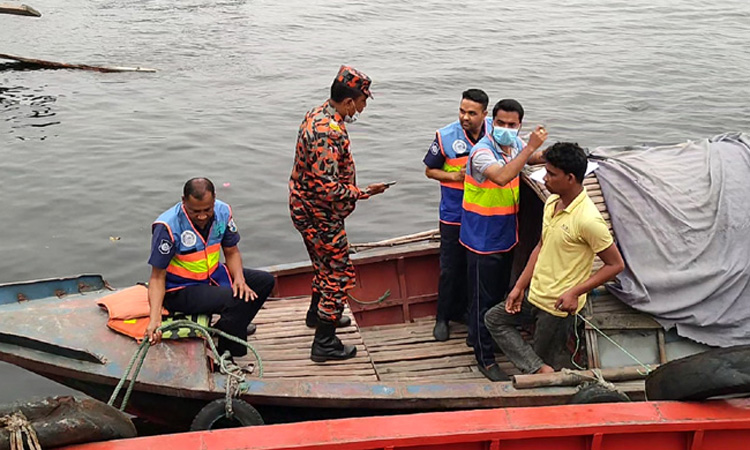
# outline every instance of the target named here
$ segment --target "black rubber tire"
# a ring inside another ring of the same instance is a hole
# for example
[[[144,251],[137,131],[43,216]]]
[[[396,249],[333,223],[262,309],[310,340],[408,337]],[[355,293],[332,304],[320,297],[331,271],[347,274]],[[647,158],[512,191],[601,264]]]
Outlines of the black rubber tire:
[[[734,394],[750,393],[750,345],[743,345],[734,347],[715,349],[669,362],[659,367],[647,376],[645,385],[646,397],[650,400],[703,400],[711,397]]]
[[[242,427],[258,425],[263,425],[264,421],[258,411],[245,401],[238,399],[232,399],[233,418],[231,420],[226,418],[225,403],[225,399],[218,399],[209,403],[201,409],[195,417],[190,427],[190,431],[199,431],[216,429],[221,428]]]
[[[586,404],[609,403],[631,402],[630,398],[625,394],[616,390],[612,390],[598,383],[591,383],[581,387],[577,393],[570,398],[568,404]]]

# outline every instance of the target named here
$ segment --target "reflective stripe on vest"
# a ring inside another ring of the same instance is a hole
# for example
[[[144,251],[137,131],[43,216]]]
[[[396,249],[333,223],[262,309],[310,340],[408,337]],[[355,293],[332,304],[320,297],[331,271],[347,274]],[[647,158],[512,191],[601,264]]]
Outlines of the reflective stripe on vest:
[[[518,210],[520,177],[517,176],[505,185],[500,186],[488,179],[481,183],[474,178],[469,167],[466,174],[463,201],[463,213],[460,240],[464,246],[477,253],[482,254],[504,252],[513,248],[517,242],[517,214]],[[502,158],[507,163],[511,160],[503,153],[497,151],[492,143],[487,140],[483,139],[482,144],[488,144],[480,147],[478,143],[472,151],[470,158],[480,149],[489,148],[497,159]]]
[[[441,151],[446,160],[441,170],[451,173],[458,172],[465,168],[472,145],[465,131],[461,126],[460,122],[456,121],[444,127],[436,132]],[[464,182],[446,181],[441,181],[440,221],[451,224],[461,224],[461,206],[464,187]],[[484,131],[485,137],[492,126],[491,120],[485,118]]]
[[[452,173],[461,171],[466,165],[468,158],[468,154],[467,156],[456,158],[447,158],[443,166],[442,170],[446,172]],[[463,190],[464,186],[463,182],[453,181],[440,181],[441,186],[459,190]]]
[[[170,261],[167,271],[180,277],[195,280],[205,280],[215,271],[219,263],[221,244],[215,244],[207,247],[204,251],[182,255],[178,254]]]

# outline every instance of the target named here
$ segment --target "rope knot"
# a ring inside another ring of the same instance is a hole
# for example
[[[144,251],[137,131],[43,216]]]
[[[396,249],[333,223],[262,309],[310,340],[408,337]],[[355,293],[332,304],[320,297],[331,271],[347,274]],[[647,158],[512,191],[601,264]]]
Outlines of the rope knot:
[[[2,425],[8,430],[10,439],[10,450],[24,450],[25,446],[23,436],[26,435],[26,444],[30,450],[41,450],[37,435],[30,422],[22,412],[20,411],[12,414],[0,417],[0,425]]]

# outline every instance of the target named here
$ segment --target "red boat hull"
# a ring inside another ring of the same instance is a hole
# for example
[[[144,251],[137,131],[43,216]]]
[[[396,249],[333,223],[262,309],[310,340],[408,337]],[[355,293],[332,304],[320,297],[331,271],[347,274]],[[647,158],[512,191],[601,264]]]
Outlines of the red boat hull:
[[[412,450],[524,450],[528,449],[587,450],[621,450],[644,449],[676,450],[723,449],[747,449],[750,441],[750,399],[698,403],[664,402],[576,405],[448,412],[333,420],[169,435],[90,444],[65,448],[71,450],[161,450],[165,448],[178,448],[182,450],[275,450],[288,449],[369,450],[373,449]]]

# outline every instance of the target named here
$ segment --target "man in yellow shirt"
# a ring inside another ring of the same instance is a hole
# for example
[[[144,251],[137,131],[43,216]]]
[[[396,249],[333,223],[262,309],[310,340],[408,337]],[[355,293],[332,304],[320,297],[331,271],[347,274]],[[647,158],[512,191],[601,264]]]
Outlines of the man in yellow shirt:
[[[561,368],[570,358],[566,348],[567,338],[572,327],[571,315],[577,314],[586,302],[586,293],[614,277],[624,269],[624,262],[604,220],[582,184],[587,164],[585,152],[575,143],[556,143],[545,151],[546,167],[545,185],[552,195],[548,198],[544,208],[542,235],[523,272],[504,302],[490,309],[485,316],[486,327],[505,355],[524,373],[548,373]],[[533,347],[521,337],[517,325],[536,324]],[[595,254],[605,263],[596,273],[590,274]]]

